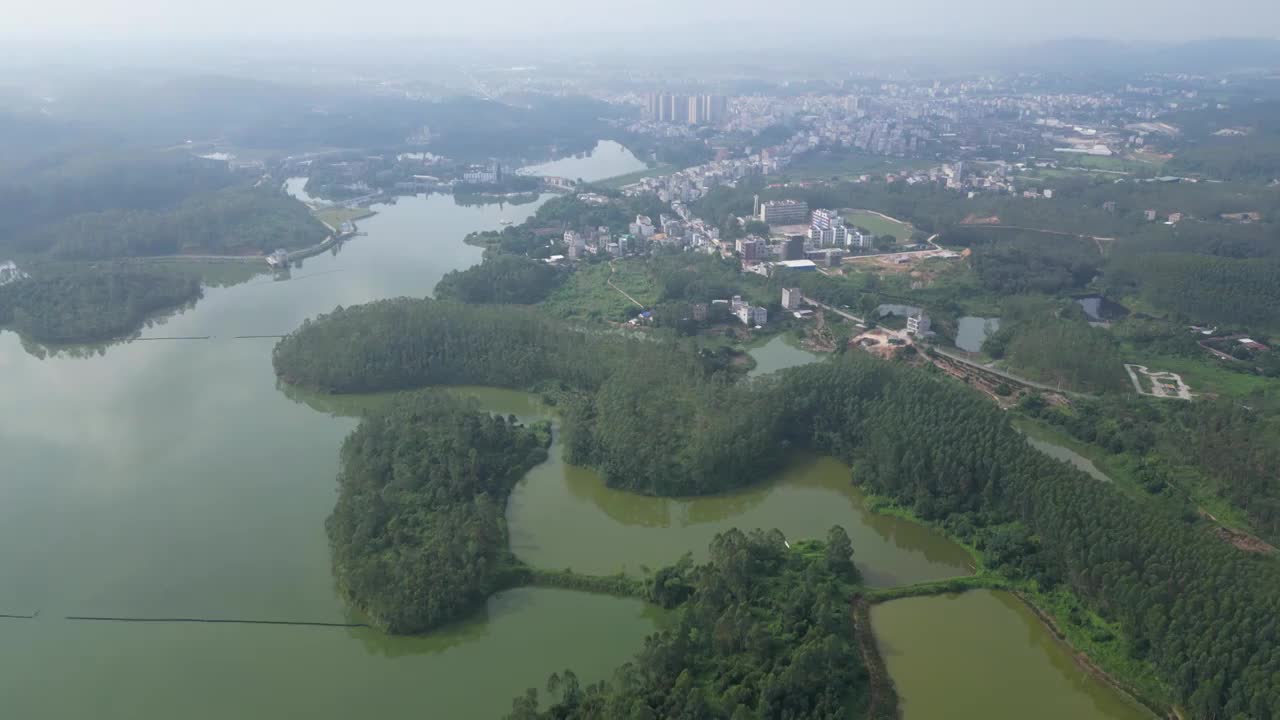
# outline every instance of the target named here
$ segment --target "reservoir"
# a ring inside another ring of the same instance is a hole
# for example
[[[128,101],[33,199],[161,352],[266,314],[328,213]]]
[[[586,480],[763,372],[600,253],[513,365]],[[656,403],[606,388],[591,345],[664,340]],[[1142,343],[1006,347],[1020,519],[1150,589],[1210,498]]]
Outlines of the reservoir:
[[[1057,641],[1029,609],[1009,593],[982,590],[953,595],[907,598],[873,606],[872,621],[880,649],[899,694],[902,720],[1148,720],[1154,716],[1079,667],[1068,648]]]
[[[40,614],[34,619],[0,619],[0,717],[33,720],[100,718],[110,720],[348,718],[498,718],[516,695],[569,666],[587,683],[603,679],[638,650],[658,618],[639,601],[557,590],[519,589],[495,595],[481,614],[425,637],[391,638],[365,628],[74,622],[64,616],[188,617],[338,623],[357,622],[335,594],[324,522],[335,502],[338,450],[361,408],[386,398],[317,398],[279,388],[271,366],[272,336],[290,332],[306,319],[336,308],[387,297],[427,295],[444,273],[480,262],[481,250],[461,241],[471,231],[500,229],[505,212],[496,205],[460,207],[447,195],[403,198],[358,224],[364,235],[294,267],[287,281],[264,275],[207,290],[196,306],[144,328],[141,341],[56,351],[25,345],[13,332],[0,332],[0,614]],[[593,472],[564,465],[557,448],[521,482],[508,507],[514,551],[539,566],[601,572],[657,567],[692,549],[701,554],[714,534],[730,527],[780,528],[790,538],[822,536],[833,523],[847,527],[866,580],[878,586],[968,573],[968,555],[925,527],[866,512],[846,466],[829,458],[798,456],[773,480],[736,493],[703,499],[647,499],[608,489]],[[1016,607],[998,604],[976,619],[941,597],[916,622],[984,623],[982,646],[1026,640]],[[1024,659],[995,656],[970,663],[986,674],[968,677],[969,689],[999,700]],[[890,666],[908,702],[908,718],[920,717],[920,687],[935,683],[944,698],[955,663],[939,676],[921,676],[891,655]],[[546,413],[529,395],[468,388],[488,408],[532,420]],[[916,647],[951,657],[968,648],[940,635]],[[1085,685],[1051,698],[1065,703],[1094,702],[1095,692]],[[878,627],[881,613],[913,600],[901,600],[875,609]],[[889,649],[899,653],[907,641],[889,636]],[[546,197],[515,212],[532,213]]]
[[[569,178],[575,180],[580,179],[591,182],[632,173],[647,169],[647,165],[624,146],[612,140],[601,140],[588,153],[521,168],[518,172],[522,174],[540,175]]]
[[[307,318],[346,305],[397,295],[426,296],[444,273],[479,262],[481,250],[461,242],[470,231],[500,228],[499,206],[458,207],[450,196],[404,197],[359,225],[368,234],[306,261],[283,282],[264,275],[231,287],[209,288],[195,307],[142,330],[143,341],[49,353],[0,331],[0,458],[0,614],[40,614],[34,620],[0,619],[0,716],[26,720],[216,718],[419,718],[427,706],[441,717],[501,718],[515,696],[569,666],[590,682],[604,678],[635,653],[654,626],[652,612],[638,601],[556,590],[515,590],[491,598],[486,611],[457,626],[420,638],[390,638],[369,629],[212,624],[70,622],[66,615],[354,622],[335,592],[323,522],[333,508],[339,446],[356,422],[299,403],[279,390],[270,364],[274,339],[236,336],[286,334]],[[209,336],[208,340],[161,340],[177,336]]]

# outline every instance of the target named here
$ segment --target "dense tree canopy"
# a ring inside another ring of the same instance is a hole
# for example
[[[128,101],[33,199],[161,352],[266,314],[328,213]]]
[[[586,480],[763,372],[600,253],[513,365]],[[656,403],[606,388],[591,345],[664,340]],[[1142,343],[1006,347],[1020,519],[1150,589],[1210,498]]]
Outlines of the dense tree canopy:
[[[76,215],[22,234],[14,243],[13,250],[21,253],[45,255],[67,260],[159,255],[190,254],[236,255],[261,254],[279,248],[295,248],[317,244],[325,238],[327,230],[302,203],[275,189],[243,187],[235,187],[215,192],[196,194],[169,210],[138,210],[114,209]]]
[[[469,303],[530,304],[539,302],[558,286],[563,278],[559,271],[543,262],[525,257],[501,253],[493,254],[486,254],[482,263],[463,270],[455,270],[445,275],[435,288],[435,297]]]
[[[0,325],[9,324],[22,335],[36,341],[50,343],[82,343],[113,339],[135,332],[152,313],[178,306],[198,298],[201,292],[201,281],[194,275],[122,266],[101,267],[46,267],[36,270],[31,277],[0,286]]]
[[[449,395],[429,392],[403,396],[392,408],[367,416],[342,446],[338,503],[327,523],[338,585],[351,604],[368,615],[375,624],[394,633],[421,632],[464,615],[495,590],[508,583],[514,562],[509,553],[504,504],[512,486],[528,469],[545,459],[550,436],[546,426],[531,429],[516,425],[515,420],[480,412],[476,405]]]

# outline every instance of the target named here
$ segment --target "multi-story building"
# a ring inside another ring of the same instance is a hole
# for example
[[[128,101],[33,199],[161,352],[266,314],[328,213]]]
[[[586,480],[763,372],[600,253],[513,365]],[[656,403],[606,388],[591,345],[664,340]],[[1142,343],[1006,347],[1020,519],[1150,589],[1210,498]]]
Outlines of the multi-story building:
[[[783,288],[781,295],[781,302],[784,309],[788,311],[793,311],[799,309],[803,296],[799,288]]]
[[[761,240],[754,238],[743,238],[736,241],[736,250],[741,255],[744,262],[753,263],[760,261],[765,253],[767,247]]]
[[[907,333],[912,335],[919,336],[927,335],[930,332],[931,322],[927,314],[922,311],[921,312],[908,316],[907,320],[906,329]]]
[[[661,122],[692,125],[718,124],[724,120],[727,113],[727,100],[724,96],[712,95],[679,95],[658,92],[650,94],[647,102],[648,118],[655,122]]]
[[[792,200],[783,200],[779,201],[767,201],[761,204],[760,219],[764,222],[772,225],[805,224],[808,220],[809,212],[807,202]]]
[[[698,322],[702,322],[706,320],[708,316],[708,305],[705,303],[694,303],[692,306],[692,315],[694,320]]]
[[[849,233],[843,218],[837,211],[822,209],[814,209],[812,216],[809,233],[809,239],[814,247],[843,247],[849,244]]]

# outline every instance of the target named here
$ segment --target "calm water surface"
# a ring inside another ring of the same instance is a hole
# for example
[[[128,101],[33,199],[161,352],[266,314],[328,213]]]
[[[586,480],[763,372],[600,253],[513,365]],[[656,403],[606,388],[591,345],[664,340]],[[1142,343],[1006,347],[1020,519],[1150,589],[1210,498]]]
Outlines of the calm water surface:
[[[965,550],[921,525],[872,513],[864,508],[860,493],[851,485],[849,467],[831,458],[799,456],[778,476],[749,489],[711,497],[680,499],[646,497],[608,488],[594,471],[564,464],[558,444],[552,448],[550,460],[532,470],[513,492],[507,509],[514,553],[532,565],[557,569],[566,567],[589,573],[639,572],[642,566],[656,568],[673,562],[687,551],[702,559],[715,534],[731,528],[778,528],[790,539],[822,538],[832,525],[842,525],[852,538],[856,561],[868,583],[880,586],[920,582],[968,574],[971,561]]]
[[[542,175],[581,179],[591,182],[627,174],[647,169],[647,165],[624,146],[614,141],[605,140],[599,142],[589,153],[564,158],[546,163],[521,168],[519,172],[526,174]]]
[[[598,680],[633,654],[654,623],[640,602],[558,591],[516,590],[491,599],[487,614],[426,638],[391,638],[360,629],[173,624],[111,624],[63,620],[66,615],[194,617],[337,622],[350,620],[334,591],[323,523],[334,505],[338,447],[355,422],[296,401],[279,390],[269,361],[274,338],[239,339],[235,336],[284,334],[323,311],[389,296],[426,296],[444,272],[478,263],[481,251],[460,242],[470,230],[497,229],[504,212],[497,206],[458,208],[448,196],[404,198],[359,225],[368,232],[332,253],[310,258],[284,282],[262,277],[234,287],[209,289],[196,307],[143,331],[144,341],[52,355],[23,345],[14,333],[0,333],[0,459],[0,614],[40,614],[35,620],[0,620],[0,717],[28,720],[95,718],[281,718],[422,717],[425,706],[441,717],[499,717],[526,686],[541,686],[550,672],[570,666]],[[152,339],[176,336],[211,336],[197,341]]]
[[[872,619],[879,646],[896,685],[904,720],[1150,720],[1151,715],[1081,669],[1065,646],[1058,642],[1024,605],[1010,594],[983,590],[954,595],[900,599],[872,607]]]
[[[769,374],[786,368],[802,365],[819,360],[820,356],[797,346],[796,341],[785,335],[776,335],[761,346],[749,350],[749,354],[755,359],[756,365],[747,375],[752,376],[757,376]]]
[[[980,352],[983,344],[988,337],[1000,329],[1000,318],[987,318],[967,316],[959,318],[955,343],[957,347],[968,352]]]
[[[480,251],[460,241],[470,231],[498,228],[508,212],[497,206],[461,207],[438,195],[403,199],[359,224],[366,233],[332,252],[309,259],[282,282],[263,276],[233,287],[211,288],[195,307],[143,330],[142,341],[56,353],[23,345],[14,333],[0,333],[0,613],[40,613],[35,620],[0,620],[0,716],[27,720],[97,718],[350,718],[356,716],[470,718],[500,717],[512,697],[560,668],[573,667],[588,681],[604,677],[636,650],[656,619],[640,602],[560,591],[523,589],[499,594],[478,617],[424,638],[389,638],[365,629],[73,622],[64,615],[171,616],[336,622],[351,620],[334,591],[323,524],[334,503],[338,448],[362,409],[387,398],[316,398],[278,388],[269,360],[275,339],[237,336],[283,334],[333,307],[401,295],[426,296],[445,272],[480,262]],[[791,538],[820,536],[836,522],[847,527],[868,580],[878,585],[941,578],[966,572],[968,559],[961,549],[920,526],[866,513],[843,465],[825,458],[801,457],[772,482],[725,496],[689,500],[642,498],[610,490],[592,472],[564,465],[558,448],[521,482],[508,507],[515,551],[532,564],[601,573],[671,563],[687,550],[703,553],[713,534],[730,527],[778,527]],[[465,388],[488,409],[531,419],[547,414],[530,395]],[[992,612],[984,642],[1004,642],[1026,636],[1015,607]],[[1002,693],[1007,673],[1023,672],[1017,658],[997,661],[968,687]],[[602,178],[641,167],[621,164],[563,174]],[[165,340],[181,336],[209,336],[208,340]],[[517,211],[531,214],[546,197]],[[950,617],[949,607],[927,616]]]

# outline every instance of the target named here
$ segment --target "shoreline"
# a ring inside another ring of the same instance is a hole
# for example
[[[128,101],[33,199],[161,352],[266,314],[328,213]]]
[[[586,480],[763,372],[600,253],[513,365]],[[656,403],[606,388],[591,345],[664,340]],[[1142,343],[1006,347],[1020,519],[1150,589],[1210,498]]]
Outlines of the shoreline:
[[[1182,716],[1175,704],[1148,696],[1131,684],[1106,669],[1085,650],[1073,644],[1063,627],[1052,613],[1036,603],[1028,594],[1038,591],[1023,588],[1000,573],[986,570],[980,551],[949,533],[939,524],[921,519],[908,509],[897,504],[885,497],[866,492],[866,507],[874,513],[907,519],[930,528],[968,551],[975,560],[974,574],[948,580],[879,589],[870,593],[869,603],[874,604],[912,597],[953,593],[957,594],[979,589],[1004,590],[1019,599],[1040,621],[1049,633],[1069,651],[1078,666],[1113,689],[1130,702],[1145,709],[1156,717],[1181,720]]]

